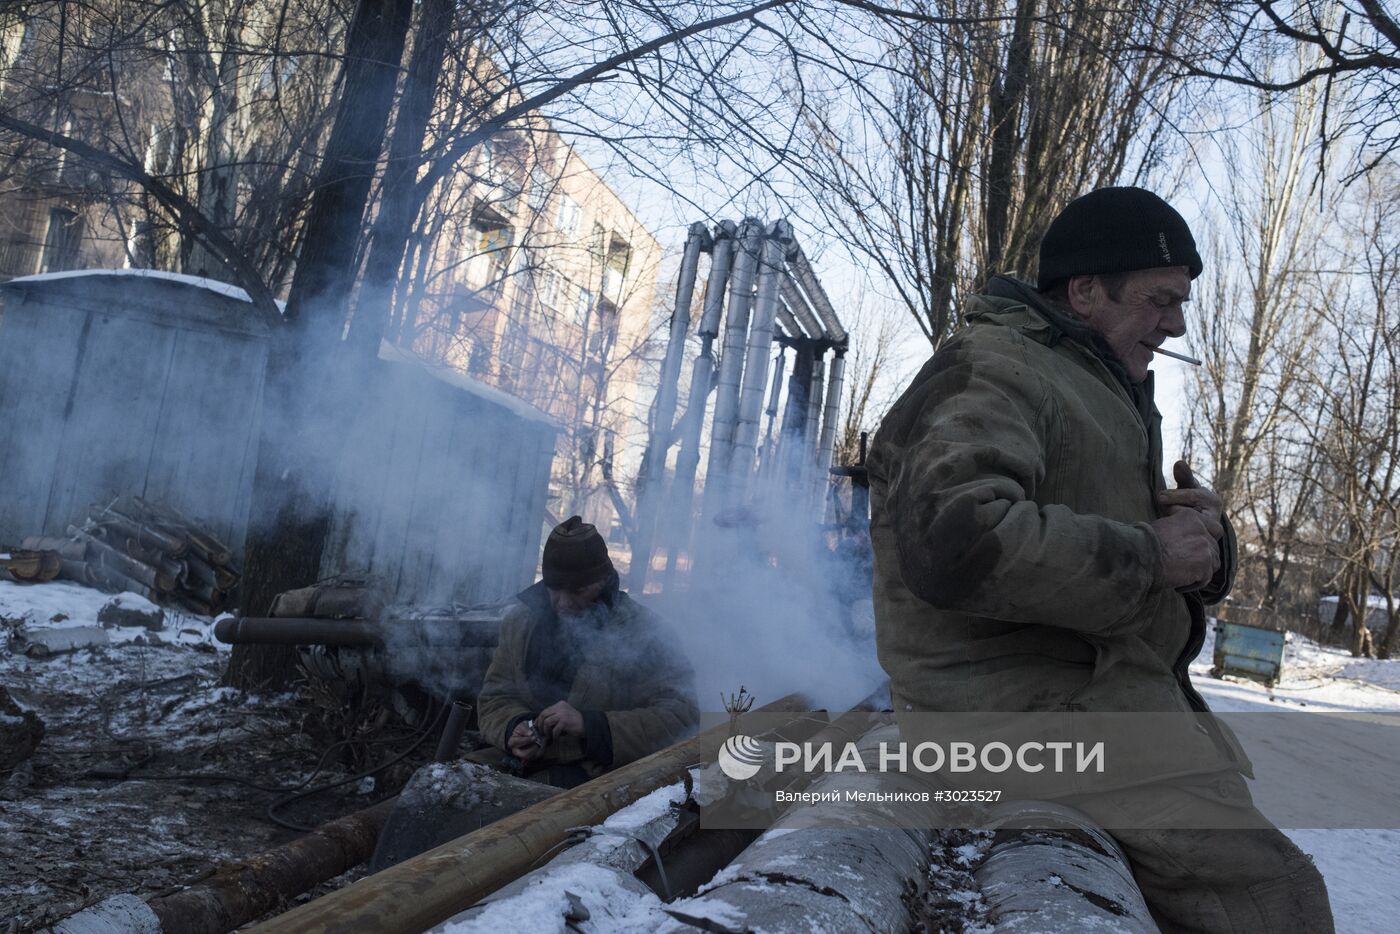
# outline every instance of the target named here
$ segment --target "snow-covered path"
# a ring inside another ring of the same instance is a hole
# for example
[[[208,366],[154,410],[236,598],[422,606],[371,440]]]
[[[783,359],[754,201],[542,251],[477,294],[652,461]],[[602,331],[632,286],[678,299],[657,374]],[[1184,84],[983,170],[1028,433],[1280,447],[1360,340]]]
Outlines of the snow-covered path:
[[[1255,682],[1213,679],[1207,676],[1213,645],[1209,640],[1192,670],[1193,680],[1216,712],[1289,711],[1305,716],[1334,712],[1400,711],[1400,661],[1354,660],[1349,654],[1293,637],[1287,647],[1283,680],[1271,691]],[[1285,832],[1315,861],[1327,881],[1338,932],[1362,934],[1396,929],[1400,918],[1400,831],[1389,829],[1289,829]],[[1287,749],[1246,744],[1258,775],[1269,769],[1307,767],[1308,744],[1300,743]],[[1400,782],[1400,772],[1391,777]]]

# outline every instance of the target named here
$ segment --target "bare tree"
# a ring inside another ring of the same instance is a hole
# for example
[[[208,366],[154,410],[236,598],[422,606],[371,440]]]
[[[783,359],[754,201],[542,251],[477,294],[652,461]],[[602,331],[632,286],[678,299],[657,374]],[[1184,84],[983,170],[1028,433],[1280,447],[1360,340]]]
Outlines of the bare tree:
[[[1034,272],[1036,243],[1050,217],[1076,194],[1122,180],[1139,180],[1162,154],[1157,138],[1165,126],[1175,88],[1163,59],[1126,50],[1135,44],[1175,50],[1192,19],[1179,7],[1148,3],[1101,4],[1072,0],[1022,0],[1014,5],[980,2],[926,2],[887,17],[882,60],[858,70],[859,62],[845,65],[858,102],[811,109],[811,183],[831,208],[834,225],[852,250],[880,267],[930,342],[936,345],[957,324],[953,314],[962,297],[999,271]]]
[[[1229,510],[1246,505],[1243,496],[1257,454],[1281,452],[1280,446],[1267,444],[1293,412],[1300,386],[1314,357],[1329,279],[1320,269],[1333,189],[1325,185],[1317,160],[1317,126],[1321,118],[1321,95],[1314,89],[1303,89],[1278,104],[1260,96],[1249,133],[1233,135],[1222,142],[1222,162],[1245,169],[1220,193],[1224,232],[1213,238],[1209,280],[1200,300],[1199,333],[1191,335],[1193,349],[1204,361],[1190,390],[1192,408],[1200,423],[1216,489]]]
[[[1367,619],[1372,589],[1381,590],[1393,615],[1394,559],[1400,503],[1400,327],[1394,313],[1394,299],[1400,287],[1400,243],[1394,236],[1396,218],[1393,170],[1369,176],[1353,225],[1356,262],[1363,272],[1363,284],[1352,283],[1326,311],[1328,328],[1334,332],[1331,353],[1316,382],[1323,395],[1325,417],[1316,423],[1316,441],[1324,458],[1320,491],[1326,496],[1330,530],[1329,550],[1339,565],[1336,580],[1342,606],[1353,621],[1352,654],[1370,657],[1376,653]],[[1392,615],[1384,650],[1395,650],[1396,617]]]
[[[1400,145],[1394,119],[1400,103],[1400,24],[1379,0],[1294,0],[1285,4],[1273,0],[1227,0],[1213,4],[1217,15],[1204,22],[1197,42],[1175,52],[1167,52],[1182,73],[1272,92],[1287,92],[1310,84],[1330,89],[1344,82],[1357,85],[1329,117],[1334,129],[1346,125],[1358,130],[1374,155],[1369,165],[1377,165]],[[1293,70],[1280,74],[1271,66],[1281,47],[1298,49]]]

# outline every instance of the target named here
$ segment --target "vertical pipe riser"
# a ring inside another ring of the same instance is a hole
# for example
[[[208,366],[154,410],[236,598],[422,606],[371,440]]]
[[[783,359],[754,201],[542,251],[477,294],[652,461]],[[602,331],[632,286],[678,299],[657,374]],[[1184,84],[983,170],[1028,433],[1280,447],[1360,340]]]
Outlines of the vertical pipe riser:
[[[727,500],[728,483],[749,319],[752,305],[752,289],[761,243],[762,228],[756,221],[746,220],[741,229],[728,290],[729,300],[711,436],[706,495],[706,512],[713,514],[723,509]]]
[[[845,350],[838,349],[829,371],[825,407],[818,458],[818,466],[824,471],[831,466],[838,423],[840,416],[840,406],[843,400],[845,359]]]
[[[650,566],[660,485],[665,473],[665,465],[674,434],[674,423],[680,373],[691,316],[691,308],[701,252],[711,245],[709,235],[703,223],[691,224],[678,277],[676,301],[671,318],[668,344],[659,380],[650,436],[644,461],[645,468],[639,485],[631,564],[628,577],[628,587],[640,593],[644,591]]]
[[[787,235],[787,225],[781,221],[774,224],[762,244],[758,277],[758,290],[752,318],[741,391],[732,459],[734,476],[745,479],[752,471],[768,374],[768,361],[773,339],[773,329],[776,316],[779,283],[783,275],[783,252],[780,240]]]

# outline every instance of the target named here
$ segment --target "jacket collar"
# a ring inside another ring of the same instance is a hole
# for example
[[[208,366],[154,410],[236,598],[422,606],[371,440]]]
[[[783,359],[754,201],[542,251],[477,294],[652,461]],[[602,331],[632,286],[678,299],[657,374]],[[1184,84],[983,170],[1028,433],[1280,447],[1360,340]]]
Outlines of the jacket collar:
[[[1062,340],[1067,339],[1080,346],[1101,361],[1132,397],[1136,394],[1124,368],[1107,342],[1088,326],[1061,311],[1028,284],[1009,275],[996,275],[989,282],[986,292],[988,296],[1012,301],[1025,307],[1042,320],[1023,325],[1022,330],[1053,347]]]

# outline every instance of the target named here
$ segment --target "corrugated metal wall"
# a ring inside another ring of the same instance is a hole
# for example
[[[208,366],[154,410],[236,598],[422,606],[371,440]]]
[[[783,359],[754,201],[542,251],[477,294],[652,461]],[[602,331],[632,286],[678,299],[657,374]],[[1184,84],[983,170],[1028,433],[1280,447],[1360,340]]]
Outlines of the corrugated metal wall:
[[[80,524],[89,506],[129,493],[160,501],[204,522],[240,554],[246,537],[267,354],[267,333],[247,302],[180,277],[140,276],[124,271],[13,280],[0,286],[0,545],[34,534],[61,534],[69,523]],[[369,375],[331,485],[336,514],[322,573],[369,571],[404,599],[495,600],[529,583],[535,571],[555,430],[544,417],[450,372],[434,372],[392,353]]]

